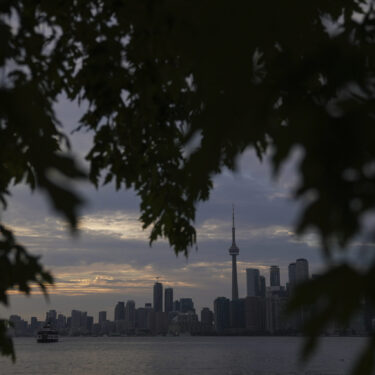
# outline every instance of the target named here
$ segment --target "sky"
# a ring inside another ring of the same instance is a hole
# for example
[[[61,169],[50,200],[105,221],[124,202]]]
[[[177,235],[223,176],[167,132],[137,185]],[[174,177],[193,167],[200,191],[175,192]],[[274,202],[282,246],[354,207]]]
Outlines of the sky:
[[[232,205],[235,204],[236,241],[240,251],[237,261],[239,292],[240,298],[246,295],[245,268],[258,267],[269,285],[269,266],[280,265],[282,285],[287,281],[287,265],[299,258],[305,258],[309,261],[310,273],[319,272],[323,265],[318,243],[312,234],[299,239],[292,231],[300,208],[291,198],[291,192],[298,183],[298,175],[295,168],[302,153],[295,152],[277,180],[272,177],[267,161],[260,162],[252,150],[247,150],[239,160],[236,173],[225,171],[214,179],[214,187],[208,202],[198,204],[196,221],[197,237],[197,248],[192,249],[187,258],[183,255],[176,256],[165,240],[159,240],[150,247],[148,240],[148,230],[143,230],[140,220],[139,200],[134,191],[116,191],[112,184],[96,190],[86,182],[76,187],[87,202],[82,211],[79,234],[73,238],[63,219],[54,213],[42,193],[31,193],[25,185],[14,188],[6,211],[0,213],[5,224],[13,229],[18,239],[33,254],[40,255],[42,263],[54,274],[56,283],[49,291],[48,302],[36,287],[30,297],[12,292],[9,308],[0,307],[0,318],[15,313],[27,319],[34,315],[43,319],[47,310],[56,309],[58,313],[69,315],[72,309],[86,311],[97,320],[99,311],[106,310],[109,319],[113,319],[113,310],[117,301],[135,300],[137,307],[152,301],[152,287],[158,277],[165,287],[174,287],[174,299],[186,297],[193,298],[198,314],[204,306],[212,309],[214,299],[219,296],[231,297],[231,259],[227,251],[231,245]],[[71,103],[62,97],[55,106],[57,114],[67,132],[75,128],[83,112],[76,103]],[[84,165],[84,156],[90,147],[92,136],[88,133],[70,134],[74,153]]]

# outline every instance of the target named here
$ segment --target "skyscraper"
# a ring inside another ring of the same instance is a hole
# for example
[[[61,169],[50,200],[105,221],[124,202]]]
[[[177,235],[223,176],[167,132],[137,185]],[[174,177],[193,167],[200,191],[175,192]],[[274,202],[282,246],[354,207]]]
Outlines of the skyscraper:
[[[260,297],[266,297],[266,281],[265,277],[261,275],[260,278]]]
[[[107,312],[105,311],[100,311],[99,314],[98,320],[99,324],[103,324],[107,319]]]
[[[238,298],[240,299],[230,301],[230,327],[233,328],[245,328],[245,299],[242,298]]]
[[[125,320],[125,306],[124,302],[118,302],[116,306],[115,307],[114,316],[114,320],[117,321],[121,320]]]
[[[247,296],[253,297],[261,295],[260,294],[260,274],[258,269],[251,268],[247,268],[249,269],[246,269],[246,274],[247,292]]]
[[[214,318],[214,314],[213,313],[209,308],[206,307],[201,310],[201,323],[207,327],[212,327],[213,322]]]
[[[77,310],[72,310],[71,315],[71,333],[74,334],[78,333],[80,329],[81,325],[81,311]]]
[[[191,311],[195,312],[194,305],[192,298],[181,298],[180,301],[180,310],[178,310],[182,313],[186,313],[190,311],[191,313]]]
[[[296,260],[296,273],[295,271],[296,279],[296,283],[299,283],[304,281],[308,279],[309,277],[309,270],[308,261],[305,259],[301,258]]]
[[[135,311],[135,302],[132,300],[128,300],[130,301],[127,301],[125,309],[125,316],[126,326],[125,324],[126,330],[130,331],[135,329],[135,318],[136,320]]]
[[[180,302],[179,300],[175,300],[173,303],[173,311],[181,312],[180,311],[181,309]]]
[[[234,211],[234,207],[233,205],[232,214],[232,244],[229,250],[229,253],[232,257],[232,300],[237,300],[238,298],[238,290],[237,271],[236,258],[239,253],[239,249],[236,244],[235,241],[235,232]]]
[[[274,265],[270,267],[270,286],[280,286],[280,270],[278,266]]]
[[[296,282],[296,263],[290,263],[288,267],[288,271],[289,287],[292,288],[295,286]]]
[[[215,299],[214,304],[214,313],[215,327],[218,332],[220,332],[230,327],[230,300],[224,297],[219,297]]]
[[[154,284],[153,291],[153,303],[154,311],[157,312],[162,312],[163,308],[163,287],[161,283],[157,282]]]
[[[167,314],[168,313],[172,311],[173,311],[173,289],[171,288],[166,288],[165,290],[165,294],[164,298],[165,306],[164,310]]]
[[[56,327],[57,319],[57,314],[56,310],[49,310],[46,314],[46,323],[50,323],[52,326]]]
[[[265,330],[266,306],[266,299],[261,297],[245,297],[245,314],[246,330],[253,332],[261,332]]]

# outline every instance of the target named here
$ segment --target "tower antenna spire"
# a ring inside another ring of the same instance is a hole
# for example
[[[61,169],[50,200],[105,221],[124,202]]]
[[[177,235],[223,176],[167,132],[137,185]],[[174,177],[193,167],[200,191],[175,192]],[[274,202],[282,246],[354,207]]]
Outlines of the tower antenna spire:
[[[234,209],[234,205],[232,202],[232,245],[236,246],[235,241],[235,216]]]
[[[232,258],[232,300],[237,300],[238,298],[238,288],[237,273],[237,269],[236,258],[239,254],[239,249],[236,244],[235,239],[235,221],[234,208],[234,204],[232,204],[232,244],[229,250],[229,254]]]
[[[234,211],[234,205],[232,202],[232,215],[233,227],[235,227]]]

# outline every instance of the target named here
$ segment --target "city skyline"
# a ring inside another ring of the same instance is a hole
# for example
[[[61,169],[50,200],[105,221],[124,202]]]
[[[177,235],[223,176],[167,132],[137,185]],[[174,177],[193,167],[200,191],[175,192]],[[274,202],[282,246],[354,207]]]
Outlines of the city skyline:
[[[308,260],[301,258],[288,264],[288,278],[283,285],[279,277],[277,283],[274,282],[273,272],[275,267],[280,268],[274,265],[270,266],[268,274],[268,278],[259,272],[261,270],[254,268],[246,268],[245,273],[246,284],[243,286],[244,293],[234,299],[229,296],[220,295],[215,298],[226,298],[229,300],[235,300],[255,296],[266,296],[266,290],[271,291],[274,286],[281,288],[280,291],[285,292],[289,283],[289,288],[293,288],[297,280],[303,281],[312,275],[309,271]],[[150,296],[148,301],[144,302],[145,306],[149,305],[156,312],[169,312],[174,309],[166,306],[174,306],[175,301],[190,299],[194,300],[194,296],[183,296],[176,292],[176,288],[164,286],[158,276],[149,292]],[[128,302],[135,302],[130,298],[124,298],[113,302],[112,310],[97,310],[97,314],[91,314],[94,318],[94,322],[99,322],[104,313],[107,319],[113,315],[113,321],[125,319],[126,306]],[[303,263],[303,276],[295,277],[290,272],[290,266],[295,265]],[[57,311],[51,305],[49,311],[55,311],[56,313],[68,316],[70,312],[77,311],[82,311],[75,306],[66,307],[67,311]],[[28,320],[36,318],[41,321],[48,320],[48,312],[44,312],[44,315],[38,316],[30,316],[15,312],[11,315],[21,315]],[[214,309],[214,300],[198,308],[197,310],[207,309],[205,308]],[[250,287],[251,283],[256,283],[255,278],[260,278],[256,286]],[[166,304],[166,294],[171,301],[172,305]],[[264,284],[262,292],[262,282]],[[254,276],[253,271],[256,271]],[[179,297],[173,298],[177,295]]]
[[[134,335],[178,333],[182,330],[192,334],[251,334],[257,332],[261,334],[268,334],[281,333],[296,334],[301,324],[300,320],[293,317],[287,319],[283,317],[286,303],[291,296],[296,285],[310,278],[308,260],[299,258],[288,265],[288,280],[285,286],[280,283],[280,268],[274,264],[270,268],[268,286],[264,276],[261,276],[258,269],[246,269],[246,295],[239,298],[237,279],[232,278],[232,299],[222,296],[216,297],[212,304],[212,311],[207,305],[201,309],[200,320],[192,297],[183,297],[174,301],[174,289],[169,287],[164,289],[162,284],[157,277],[152,289],[153,303],[146,303],[138,308],[133,300],[119,301],[115,304],[113,311],[113,320],[110,319],[111,312],[99,311],[97,319],[86,311],[72,309],[70,315],[61,313],[52,308],[44,314],[46,318],[30,317],[30,325],[20,314],[13,314],[8,318],[13,324],[9,334],[19,336],[27,336],[34,335],[45,324],[53,327],[65,335],[118,335],[123,334]],[[233,212],[232,245],[230,249],[238,255],[238,249],[235,243],[234,209]],[[232,277],[236,270],[232,262]],[[233,294],[234,285],[237,289]]]
[[[274,261],[273,260],[265,264],[255,262],[239,260],[238,263],[238,272],[237,272],[239,296],[240,298],[246,295],[247,288],[246,275],[246,270],[249,268],[255,268],[259,269],[261,275],[269,280]],[[119,291],[115,294],[109,295],[106,304],[94,307],[95,314],[99,311],[108,309],[109,301],[120,297],[123,296],[125,301],[129,299],[134,300],[139,304],[151,302],[153,298],[144,297],[134,294],[127,294]],[[164,283],[165,287],[179,287],[183,290],[190,290],[190,294],[191,294],[200,289],[198,284],[187,285],[182,281],[170,281],[165,277],[155,276],[154,278]],[[220,277],[224,280],[232,277],[232,284],[233,282],[232,272],[233,268],[233,261],[224,261],[220,262],[207,262],[204,264],[201,263],[195,264],[195,266],[210,267],[210,265],[222,267],[222,276],[226,273],[226,277]],[[291,264],[284,264],[281,269],[281,280],[285,283],[290,272],[288,268]],[[9,309],[1,309],[0,313],[6,314],[17,313],[17,306],[11,305]],[[235,242],[234,209],[232,215],[232,249],[233,245],[238,249]],[[141,289],[145,290],[154,282],[153,278],[147,280],[143,280],[144,284],[141,285]],[[231,294],[228,294],[229,283],[222,290],[223,292],[215,294],[231,297]],[[30,310],[26,317],[36,316],[41,319],[42,315],[41,309],[36,315],[33,310]],[[229,235],[227,239],[218,240],[223,247],[222,253],[225,254],[224,245],[230,241]],[[64,301],[64,307],[59,306],[58,312],[66,314],[68,309]],[[198,299],[197,305],[200,309],[207,306]],[[86,308],[82,304],[77,307],[84,310],[92,308],[93,306]],[[252,252],[244,252],[248,259]],[[17,295],[13,295],[12,298],[22,298],[22,296]],[[54,296],[53,289],[50,289],[50,296]],[[37,295],[31,296],[31,298],[35,299],[35,297],[41,297]],[[51,305],[45,305],[45,308],[52,307],[52,303]],[[231,285],[232,293],[233,295],[233,285]],[[146,267],[150,267],[149,263]],[[77,296],[81,296],[79,292]],[[212,297],[214,294],[210,293]],[[112,279],[108,279],[110,282]]]
[[[40,315],[52,305],[63,311],[65,306],[76,306],[84,310],[106,310],[119,295],[125,295],[141,304],[148,300],[147,292],[157,276],[167,286],[177,286],[185,296],[196,292],[197,305],[203,307],[204,301],[213,299],[217,295],[231,296],[231,260],[227,253],[231,243],[231,204],[236,204],[236,240],[241,252],[237,260],[239,296],[245,293],[245,268],[256,267],[263,270],[274,264],[279,264],[281,268],[281,279],[286,281],[289,259],[308,258],[312,270],[317,270],[323,265],[319,245],[314,236],[296,237],[293,230],[297,207],[290,199],[289,190],[299,182],[293,167],[298,160],[298,152],[293,162],[285,166],[282,175],[277,181],[272,179],[271,172],[265,163],[261,164],[252,151],[247,151],[239,161],[236,173],[225,171],[213,181],[214,187],[209,201],[198,205],[196,221],[198,251],[191,249],[188,259],[181,255],[176,257],[166,241],[158,241],[150,248],[148,244],[148,230],[143,231],[139,220],[139,200],[132,190],[117,192],[112,184],[97,190],[87,185],[77,186],[88,203],[81,213],[80,232],[73,238],[61,218],[56,217],[41,193],[30,194],[22,185],[13,190],[7,210],[0,213],[20,241],[35,255],[40,255],[42,261],[55,277],[56,283],[49,291],[51,304],[47,304],[37,288],[29,298],[22,295],[10,297],[10,309],[0,308],[0,317],[22,310],[30,311],[29,315]],[[56,108],[68,132],[73,129],[82,112],[76,105],[61,98]],[[84,156],[90,145],[90,134],[75,134],[71,137],[73,150],[79,153],[82,164],[85,165]]]
[[[194,304],[194,298],[184,296],[174,300],[174,289],[169,287],[164,289],[162,284],[157,277],[152,289],[153,303],[146,303],[142,306],[137,306],[133,300],[119,301],[115,304],[111,320],[111,311],[100,311],[96,319],[90,312],[72,309],[70,314],[62,314],[53,309],[46,312],[44,320],[32,316],[30,322],[17,314],[10,315],[9,320],[12,324],[8,331],[9,335],[18,337],[27,336],[34,336],[45,326],[54,328],[61,336],[158,336],[201,335],[205,336],[220,335],[229,336],[277,335],[292,336],[301,335],[301,328],[314,307],[300,309],[292,314],[285,314],[285,310],[297,286],[315,276],[310,274],[308,259],[299,258],[288,265],[288,281],[285,286],[280,283],[280,268],[276,264],[270,267],[269,280],[266,284],[265,276],[261,276],[258,269],[246,269],[246,295],[239,297],[237,293],[232,293],[232,299],[222,296],[218,296],[199,311]],[[340,321],[336,321],[324,328],[322,334],[332,336],[346,335],[365,336],[372,332],[375,322],[372,308],[364,300],[359,311],[345,326]]]

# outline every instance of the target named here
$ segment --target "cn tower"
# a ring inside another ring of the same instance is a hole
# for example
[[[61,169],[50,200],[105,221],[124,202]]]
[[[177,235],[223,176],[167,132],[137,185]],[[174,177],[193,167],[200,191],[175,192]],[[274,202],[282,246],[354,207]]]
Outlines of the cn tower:
[[[238,298],[238,288],[237,273],[237,269],[236,258],[238,254],[239,256],[239,249],[236,244],[235,239],[235,231],[234,210],[234,206],[233,204],[232,211],[232,244],[229,250],[229,253],[232,257],[232,300],[237,300]]]

